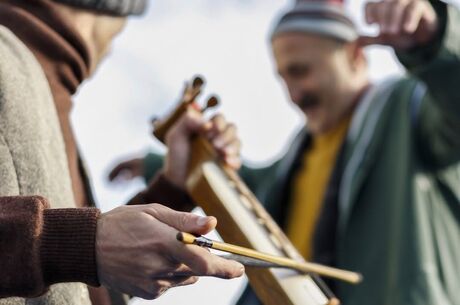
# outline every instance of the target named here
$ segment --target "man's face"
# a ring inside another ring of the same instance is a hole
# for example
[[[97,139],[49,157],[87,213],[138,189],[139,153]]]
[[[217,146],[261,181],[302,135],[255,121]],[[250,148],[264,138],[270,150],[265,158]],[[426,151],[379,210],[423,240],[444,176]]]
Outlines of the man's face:
[[[292,101],[303,111],[307,118],[309,128],[313,134],[321,134],[336,126],[351,110],[350,93],[353,73],[351,67],[351,60],[344,45],[334,40],[319,36],[300,33],[284,33],[275,37],[272,42],[273,50],[278,72],[286,84]]]

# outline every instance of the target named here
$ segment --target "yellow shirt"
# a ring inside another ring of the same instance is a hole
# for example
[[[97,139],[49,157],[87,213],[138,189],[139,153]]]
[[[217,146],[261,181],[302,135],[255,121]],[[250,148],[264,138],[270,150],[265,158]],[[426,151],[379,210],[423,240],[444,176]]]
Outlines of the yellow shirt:
[[[322,135],[316,136],[312,139],[312,144],[303,157],[302,167],[298,172],[293,181],[293,188],[291,196],[291,207],[288,216],[287,235],[294,245],[304,257],[305,259],[310,260],[312,255],[312,239],[317,219],[320,213],[323,199],[337,155],[346,134],[350,120],[350,117],[344,120],[335,128]]]

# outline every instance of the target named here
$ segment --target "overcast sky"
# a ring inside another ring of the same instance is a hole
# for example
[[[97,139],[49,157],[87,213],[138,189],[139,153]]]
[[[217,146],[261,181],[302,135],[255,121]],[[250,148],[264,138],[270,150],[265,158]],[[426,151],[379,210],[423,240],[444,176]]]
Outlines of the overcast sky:
[[[250,162],[258,165],[272,161],[285,150],[294,131],[302,125],[302,119],[290,105],[284,89],[275,73],[267,37],[274,17],[291,2],[284,0],[151,0],[149,9],[145,16],[131,20],[126,29],[115,42],[112,52],[91,81],[86,83],[76,99],[73,120],[81,150],[92,175],[97,199],[101,209],[105,211],[122,204],[143,185],[138,181],[128,185],[108,185],[106,179],[107,171],[119,160],[134,154],[141,155],[148,150],[163,149],[150,135],[149,119],[164,114],[176,101],[186,80],[198,73],[208,80],[205,93],[218,93],[222,102],[220,109],[228,119],[236,123],[243,143],[242,156]],[[231,304],[243,284],[242,280],[226,281],[203,279],[197,285],[173,290],[161,298],[147,304],[183,304],[222,305]],[[389,50],[384,48],[370,47],[367,51],[370,64],[371,78],[376,81],[388,76],[402,73]],[[376,30],[363,27],[361,0],[353,2],[349,9],[363,33],[371,33]]]

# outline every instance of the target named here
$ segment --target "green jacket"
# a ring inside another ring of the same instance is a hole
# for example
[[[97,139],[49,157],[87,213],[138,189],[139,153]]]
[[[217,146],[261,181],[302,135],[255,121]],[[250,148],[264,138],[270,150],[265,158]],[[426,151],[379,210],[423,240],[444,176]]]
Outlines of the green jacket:
[[[437,1],[435,7],[443,24],[443,30],[437,42],[422,50],[409,54],[396,54],[409,73],[407,77],[387,81],[371,89],[362,100],[353,117],[349,131],[332,179],[339,178],[335,186],[332,181],[328,190],[331,200],[325,203],[316,234],[322,236],[331,230],[330,217],[325,215],[331,214],[329,207],[336,209],[333,234],[333,258],[329,258],[337,267],[361,272],[364,277],[363,283],[356,286],[335,282],[334,290],[344,305],[384,304],[389,305],[417,304],[421,305],[460,304],[460,179],[460,93],[458,89],[460,77],[460,33],[455,31],[460,17],[458,11]],[[242,174],[249,185],[282,226],[289,201],[289,186],[300,156],[308,146],[308,134],[302,131],[285,157],[269,168],[252,171],[243,168]],[[323,246],[328,240],[316,238],[315,245]]]

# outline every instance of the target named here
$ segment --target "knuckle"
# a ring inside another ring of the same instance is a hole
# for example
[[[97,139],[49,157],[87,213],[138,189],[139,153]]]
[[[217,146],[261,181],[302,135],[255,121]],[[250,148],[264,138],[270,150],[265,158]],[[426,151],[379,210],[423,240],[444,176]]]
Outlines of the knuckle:
[[[159,209],[161,208],[161,205],[157,203],[153,203],[149,204],[150,209],[154,211],[156,213],[158,210]]]
[[[411,1],[407,3],[406,7],[407,13],[410,13],[414,11],[414,9],[419,7],[423,6],[422,2],[424,1]]]
[[[199,274],[200,275],[209,275],[212,273],[212,269],[209,263],[206,261],[202,259],[200,259],[197,263],[197,271]]]
[[[159,215],[158,210],[156,206],[158,204],[148,204],[145,208],[145,210],[144,211],[155,218],[156,219],[158,219]]]
[[[152,285],[151,282],[146,282],[140,287],[140,292],[135,295],[142,298],[144,299],[151,300],[152,300],[156,298],[156,289],[155,285]]]
[[[227,126],[228,129],[233,131],[237,131],[237,126],[233,123],[228,123]]]
[[[139,297],[143,299],[150,300],[152,300],[156,298],[155,294],[149,293],[150,292],[145,292],[139,295]]]
[[[158,298],[159,296],[157,291],[155,290],[151,290],[153,291],[146,290],[141,297],[144,299],[148,300],[152,300]]]
[[[150,291],[147,292],[148,295],[150,300],[156,299],[162,295],[167,289],[169,288],[155,281],[151,286],[150,284]]]
[[[400,34],[400,29],[398,26],[397,28],[393,27],[389,29],[390,34],[392,35],[396,35]]]
[[[223,115],[221,114],[217,114],[213,119],[213,121],[216,125],[218,128],[222,128],[226,125],[226,121]]]
[[[237,134],[237,128],[235,124],[231,123],[227,125],[227,132],[232,136],[236,136]]]
[[[182,212],[178,218],[178,225],[181,227],[177,229],[188,227],[187,226],[189,218],[189,216],[187,214],[183,213]]]
[[[155,291],[157,292],[152,293],[150,298],[149,299],[149,300],[153,300],[158,298],[160,297],[162,293],[159,291]]]
[[[194,120],[200,117],[198,111],[191,107],[188,107],[184,115],[183,116],[183,120],[185,121],[190,120]]]
[[[162,286],[158,292],[158,297],[164,294],[169,288],[170,287],[164,286],[163,287]]]
[[[222,114],[218,114],[214,115],[211,119],[211,122],[216,123],[220,120],[222,119]]]
[[[149,281],[156,278],[160,275],[162,274],[162,270],[160,269],[156,266],[150,266],[146,268],[145,269],[145,280],[148,281]]]
[[[380,30],[380,34],[382,35],[386,35],[390,34],[390,32],[388,28],[386,27],[381,27]]]
[[[169,262],[169,257],[170,249],[168,244],[163,240],[160,240],[152,244],[151,250],[163,255],[163,259],[167,262]],[[167,267],[167,265],[164,265],[162,269],[168,268]],[[153,270],[155,270],[156,269],[154,265]]]

